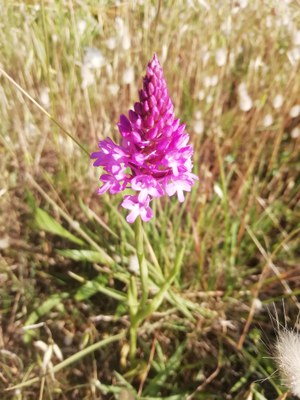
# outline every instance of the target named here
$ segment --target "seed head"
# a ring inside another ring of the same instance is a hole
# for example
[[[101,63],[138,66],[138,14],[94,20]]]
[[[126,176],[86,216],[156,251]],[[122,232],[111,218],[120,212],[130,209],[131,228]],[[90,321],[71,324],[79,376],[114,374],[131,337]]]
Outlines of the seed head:
[[[278,335],[275,348],[276,350],[276,360],[283,379],[284,383],[294,395],[300,397],[300,336],[298,332],[284,328],[278,332]]]

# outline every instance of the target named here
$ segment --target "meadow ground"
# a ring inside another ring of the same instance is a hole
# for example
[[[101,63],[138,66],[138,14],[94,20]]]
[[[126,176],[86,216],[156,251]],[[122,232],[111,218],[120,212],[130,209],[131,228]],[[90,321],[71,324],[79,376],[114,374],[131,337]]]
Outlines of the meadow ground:
[[[274,316],[277,312],[279,321],[293,328],[299,311],[299,219],[300,77],[300,4],[296,1],[195,1],[56,1],[27,2],[2,0],[0,4],[0,166],[1,170],[0,207],[0,295],[0,385],[1,399],[212,399],[275,399],[292,398],[282,384],[273,357],[273,345],[276,335]],[[88,156],[74,139],[89,152],[96,150],[98,140],[109,136],[119,143],[118,118],[136,102],[146,66],[155,51],[162,64],[177,117],[186,123],[194,148],[194,172],[200,179],[182,205],[170,197],[155,201],[155,218],[144,225],[147,261],[150,273],[151,297],[169,276],[179,250],[185,245],[185,252],[179,272],[158,309],[140,325],[136,363],[130,363],[128,330],[130,322],[126,292],[134,267],[134,230],[125,220],[126,211],[120,207],[121,195],[96,195],[100,171],[92,167]]]

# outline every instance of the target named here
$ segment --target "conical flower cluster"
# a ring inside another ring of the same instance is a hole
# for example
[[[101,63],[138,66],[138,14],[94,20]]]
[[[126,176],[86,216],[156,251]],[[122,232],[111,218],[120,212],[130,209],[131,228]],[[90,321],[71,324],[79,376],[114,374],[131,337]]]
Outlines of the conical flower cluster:
[[[102,166],[105,172],[100,176],[100,180],[103,184],[98,190],[99,195],[108,191],[112,194],[118,193],[129,188],[133,190],[135,194],[125,196],[122,205],[125,209],[131,210],[126,220],[132,224],[140,214],[143,221],[149,221],[153,215],[150,205],[152,198],[160,197],[166,194],[170,196],[176,194],[180,202],[184,202],[184,191],[190,191],[197,177],[192,172],[192,160],[193,148],[188,144],[189,136],[185,131],[185,125],[180,123],[180,119],[175,119],[174,107],[169,95],[162,68],[155,54],[148,66],[143,82],[143,88],[139,92],[139,102],[134,103],[134,110],[129,110],[128,118],[124,115],[120,116],[118,126],[122,139],[121,145],[117,145],[109,138],[99,142],[100,151],[91,154],[91,158],[95,159],[94,166]]]

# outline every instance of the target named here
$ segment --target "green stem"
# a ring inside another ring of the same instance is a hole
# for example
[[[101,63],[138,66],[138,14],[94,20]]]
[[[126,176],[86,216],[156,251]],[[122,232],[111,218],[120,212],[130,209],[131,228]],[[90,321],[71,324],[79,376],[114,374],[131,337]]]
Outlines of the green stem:
[[[161,304],[169,288],[175,279],[179,272],[182,262],[185,250],[185,247],[183,247],[176,257],[175,265],[170,275],[163,284],[158,292],[152,300],[151,298],[151,302],[141,309],[139,309],[134,319],[137,323],[137,326],[141,322],[147,318],[157,310]]]
[[[137,290],[135,278],[136,277],[132,276],[131,275],[128,290],[128,302],[130,317],[130,352],[130,362],[133,364],[135,360],[137,344],[137,327],[138,325],[136,319],[136,315],[138,311]]]
[[[134,319],[133,317],[131,321],[130,332],[130,360],[131,364],[133,364],[135,360],[136,356],[137,342],[137,333],[138,325]]]
[[[143,309],[147,301],[149,292],[148,283],[148,270],[144,252],[143,239],[143,232],[141,219],[142,218],[138,217],[135,224],[135,241],[136,249],[139,265],[141,283],[142,291],[142,297],[141,301],[140,308]]]

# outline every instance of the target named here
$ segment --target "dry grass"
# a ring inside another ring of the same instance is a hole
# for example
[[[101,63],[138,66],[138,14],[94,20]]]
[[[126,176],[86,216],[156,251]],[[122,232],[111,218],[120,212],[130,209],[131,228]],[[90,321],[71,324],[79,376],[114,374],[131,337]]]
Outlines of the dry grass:
[[[127,359],[128,337],[83,357],[78,352],[93,343],[127,330],[129,324],[126,291],[130,273],[128,268],[133,249],[133,231],[124,221],[124,212],[118,208],[120,197],[96,196],[97,174],[90,166],[89,158],[72,140],[0,72],[0,162],[1,172],[0,205],[1,209],[0,242],[1,323],[0,328],[0,399],[127,399],[134,398],[153,399],[276,399],[284,394],[272,360],[267,357],[274,334],[266,309],[269,303],[285,300],[287,312],[293,321],[299,307],[299,180],[300,110],[300,84],[298,62],[300,58],[300,10],[298,2],[273,1],[201,2],[122,2],[118,3],[86,1],[9,2],[1,4],[0,28],[0,67],[90,152],[96,149],[98,139],[110,136],[118,140],[116,125],[120,113],[126,113],[136,99],[148,61],[156,51],[163,66],[177,115],[186,123],[195,148],[195,172],[201,179],[183,206],[167,199],[156,203],[156,218],[144,226],[149,242],[147,250],[152,282],[157,285],[169,274],[178,249],[185,243],[186,251],[181,273],[159,311],[141,326],[139,333],[138,366],[131,368]],[[7,392],[3,390],[44,373],[70,356],[78,353],[78,361],[28,386]],[[155,271],[157,260],[163,268],[161,277]],[[38,324],[35,329],[23,330],[29,324]]]

